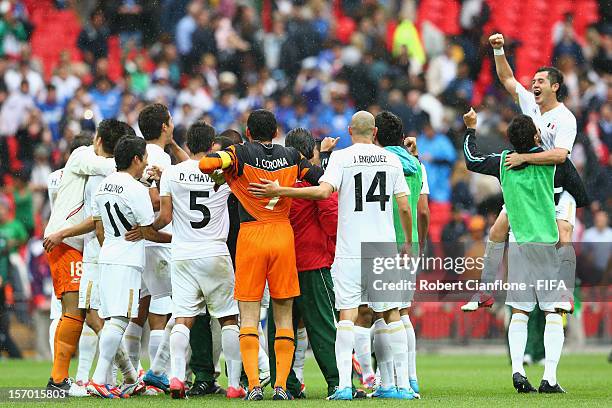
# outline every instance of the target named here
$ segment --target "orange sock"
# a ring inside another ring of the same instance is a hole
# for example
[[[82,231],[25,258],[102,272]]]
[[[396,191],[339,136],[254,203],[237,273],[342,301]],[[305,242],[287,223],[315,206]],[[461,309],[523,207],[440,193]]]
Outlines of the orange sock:
[[[258,361],[259,345],[259,336],[257,327],[241,327],[239,337],[241,357],[242,356],[243,367],[247,376],[249,384],[249,391],[256,387],[260,386]]]
[[[276,357],[276,382],[274,386],[286,389],[287,378],[291,369],[295,347],[294,334],[292,329],[277,328],[276,330],[274,350]]]
[[[64,314],[61,319],[56,330],[56,334],[54,342],[55,352],[51,376],[54,382],[58,383],[69,377],[69,371],[70,361],[77,348],[84,321],[80,316],[68,314]]]

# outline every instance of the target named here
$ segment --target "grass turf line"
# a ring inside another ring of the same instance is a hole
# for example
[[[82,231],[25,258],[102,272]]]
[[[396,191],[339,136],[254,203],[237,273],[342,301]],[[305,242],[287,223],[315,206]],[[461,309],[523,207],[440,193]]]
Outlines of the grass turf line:
[[[412,403],[424,407],[443,407],[454,406],[498,408],[509,406],[548,407],[573,406],[602,408],[612,405],[612,365],[607,362],[606,354],[594,355],[574,355],[562,356],[558,372],[558,380],[568,393],[564,395],[518,395],[512,387],[510,367],[506,356],[490,356],[468,355],[459,356],[427,355],[419,356],[417,362],[422,397],[421,401],[373,400],[358,400],[351,402],[351,406],[395,406],[406,403]],[[61,406],[90,407],[114,406],[159,408],[179,405],[232,406],[246,403],[242,401],[229,401],[221,396],[211,396],[183,401],[171,400],[168,395],[153,397],[141,396],[119,401],[109,401],[96,398],[75,398],[61,402]],[[45,387],[50,369],[50,362],[0,360],[0,388]],[[342,404],[343,402],[323,402],[326,390],[323,379],[313,358],[308,358],[305,367],[305,378],[307,399],[293,402],[304,408],[320,408],[320,404]],[[538,387],[543,371],[541,366],[526,367],[528,377],[534,386]],[[58,403],[25,403],[0,401],[0,405],[8,407],[35,407],[58,406]],[[265,390],[266,400],[256,404],[263,407],[277,403],[270,400],[272,392],[268,386]],[[76,360],[73,360],[72,371],[76,370]],[[225,386],[226,379],[222,376],[220,382]]]

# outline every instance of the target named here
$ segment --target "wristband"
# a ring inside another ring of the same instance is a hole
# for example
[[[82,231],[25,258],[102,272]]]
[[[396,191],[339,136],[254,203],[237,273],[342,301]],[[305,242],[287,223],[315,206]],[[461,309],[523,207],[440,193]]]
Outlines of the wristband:
[[[493,49],[493,51],[494,55],[500,56],[498,55],[504,55],[504,50],[502,46],[501,48],[497,49]]]

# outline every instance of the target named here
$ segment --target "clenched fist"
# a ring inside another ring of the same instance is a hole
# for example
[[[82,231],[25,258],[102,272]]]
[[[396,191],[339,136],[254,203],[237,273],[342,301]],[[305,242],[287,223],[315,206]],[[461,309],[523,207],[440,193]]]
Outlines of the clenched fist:
[[[467,128],[471,128],[474,129],[476,128],[477,120],[477,115],[473,108],[471,108],[467,113],[463,115],[463,119],[465,124]]]
[[[503,35],[499,33],[495,33],[489,37],[489,41],[491,45],[494,49],[499,49],[503,47],[504,43],[504,39]]]

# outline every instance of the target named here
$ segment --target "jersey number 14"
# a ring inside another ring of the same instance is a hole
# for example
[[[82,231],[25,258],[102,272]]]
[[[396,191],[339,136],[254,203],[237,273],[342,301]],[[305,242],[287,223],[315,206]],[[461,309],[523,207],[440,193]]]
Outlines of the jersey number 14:
[[[381,211],[385,211],[386,205],[391,196],[386,194],[386,172],[382,171],[378,171],[375,175],[369,188],[366,194],[366,202],[379,202]],[[355,187],[355,211],[359,212],[363,211],[363,187],[362,174],[361,172],[354,175]],[[374,194],[378,188],[379,190],[379,194]]]

